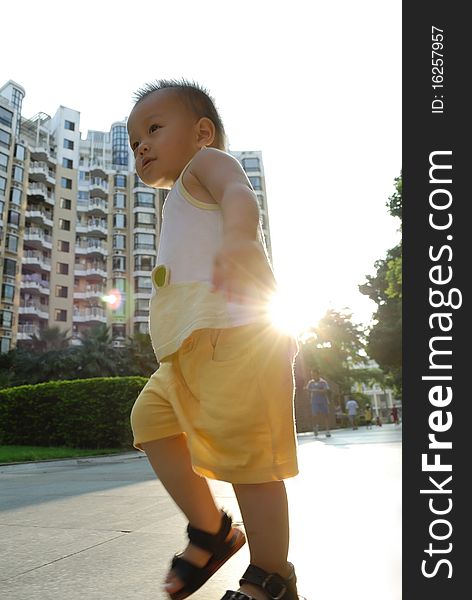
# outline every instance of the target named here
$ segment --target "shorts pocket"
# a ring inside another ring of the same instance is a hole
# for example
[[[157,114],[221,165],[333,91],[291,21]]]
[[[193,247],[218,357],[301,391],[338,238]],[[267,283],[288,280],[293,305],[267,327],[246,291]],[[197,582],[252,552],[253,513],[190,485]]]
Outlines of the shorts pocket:
[[[212,362],[216,364],[226,364],[230,362],[235,362],[246,356],[254,351],[257,345],[258,335],[257,336],[258,328],[253,325],[246,325],[231,328],[213,329],[210,330],[210,341],[212,348]]]

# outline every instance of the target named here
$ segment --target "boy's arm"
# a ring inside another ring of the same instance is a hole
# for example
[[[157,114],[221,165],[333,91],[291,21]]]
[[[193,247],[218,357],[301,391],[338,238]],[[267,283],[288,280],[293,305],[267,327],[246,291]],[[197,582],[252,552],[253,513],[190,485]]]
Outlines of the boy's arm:
[[[243,169],[237,160],[226,153],[213,148],[206,148],[204,152],[198,152],[189,168],[191,172],[208,191],[212,197],[221,207],[223,218],[224,237],[222,247],[216,257],[213,278],[214,290],[224,290],[228,298],[241,300],[250,295],[248,287],[262,287],[269,291],[275,289],[275,279],[262,246],[256,239],[259,225],[259,209],[256,196]]]

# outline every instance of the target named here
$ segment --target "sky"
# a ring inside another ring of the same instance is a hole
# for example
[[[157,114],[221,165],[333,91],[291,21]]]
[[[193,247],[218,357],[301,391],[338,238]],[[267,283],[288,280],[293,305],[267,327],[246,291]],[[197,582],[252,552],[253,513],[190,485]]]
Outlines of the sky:
[[[53,116],[60,104],[80,111],[82,138],[90,130],[109,131],[111,124],[127,117],[133,105],[133,93],[145,83],[160,78],[188,78],[203,84],[215,99],[229,137],[229,150],[261,150],[265,173],[274,266],[281,291],[283,315],[296,316],[296,326],[314,325],[328,308],[351,310],[353,322],[369,325],[377,305],[357,291],[367,274],[375,274],[374,262],[400,241],[399,221],[389,215],[386,205],[401,167],[401,0],[276,1],[241,0],[237,2],[174,0],[166,4],[158,0],[42,1],[27,0],[3,5],[1,43],[0,86],[11,78],[26,89],[22,115],[28,118],[41,111]]]

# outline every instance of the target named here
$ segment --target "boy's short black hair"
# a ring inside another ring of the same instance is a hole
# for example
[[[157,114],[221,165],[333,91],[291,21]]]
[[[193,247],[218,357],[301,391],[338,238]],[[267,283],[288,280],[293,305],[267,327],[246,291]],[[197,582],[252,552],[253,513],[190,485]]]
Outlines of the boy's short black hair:
[[[209,118],[213,123],[215,127],[215,137],[214,144],[218,149],[227,150],[227,142],[226,135],[222,120],[216,108],[214,100],[206,89],[201,85],[194,81],[183,79],[161,79],[146,84],[134,93],[135,104],[137,104],[151,93],[164,89],[172,89],[179,95],[198,119],[204,117]]]

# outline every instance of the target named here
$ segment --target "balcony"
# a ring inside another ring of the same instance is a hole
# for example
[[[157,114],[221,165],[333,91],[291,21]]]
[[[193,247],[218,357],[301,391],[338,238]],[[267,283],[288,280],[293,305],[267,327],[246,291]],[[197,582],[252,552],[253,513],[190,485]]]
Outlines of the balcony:
[[[20,285],[21,290],[27,291],[30,293],[38,292],[45,295],[50,295],[49,281],[42,279],[39,274],[22,274],[22,277]]]
[[[30,196],[37,197],[41,198],[54,207],[55,201],[55,197],[54,193],[49,190],[46,185],[40,183],[30,182],[28,183],[27,194]]]
[[[74,309],[73,314],[73,323],[83,322],[81,323],[90,322],[95,322],[106,323],[107,320],[105,310],[100,308],[91,308],[83,310]]]
[[[35,222],[41,223],[52,228],[53,226],[53,215],[52,211],[44,211],[38,208],[31,207],[25,211],[25,217]]]
[[[44,257],[42,253],[37,251],[32,250],[28,250],[23,253],[23,259],[22,261],[23,265],[27,265],[33,268],[37,268],[40,270],[51,272],[51,262],[49,258]]]
[[[99,198],[90,198],[88,205],[88,212],[94,214],[99,213],[103,213],[106,215],[108,211],[108,205],[107,201]]]
[[[35,324],[31,323],[23,324],[18,324],[18,331],[17,340],[31,340],[32,336],[40,337],[41,330],[39,326]]]
[[[45,143],[41,142],[36,146],[31,146],[29,147],[31,155],[31,159],[34,161],[42,161],[46,160],[52,164],[57,164],[57,154],[49,149]]]
[[[107,175],[106,171],[104,167],[103,161],[95,158],[92,158],[89,164],[90,174],[91,178],[96,178],[106,182]]]
[[[105,263],[95,263],[77,264],[77,262],[74,266],[74,275],[77,276],[87,277],[92,279],[99,278],[107,278],[107,272]]]
[[[40,228],[30,227],[25,229],[24,236],[24,241],[29,243],[29,244],[39,248],[44,247],[52,250],[52,236],[45,234]]]
[[[86,255],[91,256],[89,255],[97,254],[103,257],[107,256],[108,252],[107,245],[103,243],[96,243],[91,242],[87,243],[80,243],[75,246],[75,250],[76,254],[81,255]]]
[[[39,161],[35,161],[30,163],[29,176],[30,180],[36,182],[42,183],[47,182],[52,185],[55,185],[56,182],[55,173],[49,166],[46,162]]]
[[[87,232],[90,234],[101,234],[107,237],[108,233],[107,222],[105,219],[89,219],[87,222]]]
[[[90,193],[107,200],[109,189],[108,182],[102,179],[94,177],[90,182]]]
[[[73,295],[74,300],[86,300],[94,298],[99,298],[106,293],[106,289],[104,286],[96,285],[88,285],[83,288],[75,289]]]
[[[20,305],[18,311],[19,315],[28,315],[33,317],[37,317],[41,319],[49,320],[48,307],[37,302],[29,300]]]

